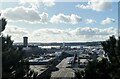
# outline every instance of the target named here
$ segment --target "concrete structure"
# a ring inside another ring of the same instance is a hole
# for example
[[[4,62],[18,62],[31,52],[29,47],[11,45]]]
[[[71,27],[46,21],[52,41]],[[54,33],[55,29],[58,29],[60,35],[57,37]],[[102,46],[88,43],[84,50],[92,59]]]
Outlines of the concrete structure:
[[[28,37],[23,37],[23,44],[26,48],[28,45]]]
[[[38,76],[39,75],[46,71],[47,70],[46,65],[30,65],[30,69],[33,70],[35,71],[33,72],[38,72]]]
[[[50,63],[53,59],[54,58],[45,59],[42,57],[38,58],[36,58],[29,60],[29,64],[32,65],[46,65]]]
[[[47,77],[49,77],[51,70],[50,72],[50,68],[47,68],[46,65],[30,65],[30,69],[33,70],[35,70],[33,71],[38,73],[38,74],[36,79],[50,79]],[[33,77],[33,75],[31,76]],[[32,78],[32,79],[33,79],[34,78]]]
[[[75,74],[73,69],[72,69],[70,64],[68,63],[71,59],[72,58],[74,57],[66,57],[68,58],[64,58],[56,67],[60,69],[59,70],[54,72],[52,72],[51,77],[51,79],[74,79],[75,78]]]

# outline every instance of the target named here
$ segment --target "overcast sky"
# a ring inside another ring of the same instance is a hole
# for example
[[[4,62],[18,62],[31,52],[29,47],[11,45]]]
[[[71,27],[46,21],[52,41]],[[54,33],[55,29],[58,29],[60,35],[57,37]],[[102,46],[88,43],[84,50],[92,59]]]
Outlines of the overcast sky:
[[[23,35],[24,36],[28,36],[29,38],[29,42],[77,42],[94,41],[98,41],[107,40],[110,35],[117,35],[118,23],[118,3],[116,2],[103,2],[108,0],[91,0],[87,2],[54,2],[54,0],[44,0],[40,1],[36,0],[34,2],[30,2],[30,0],[20,0],[16,2],[2,2],[0,3],[1,9],[0,7],[1,16],[6,18],[8,23],[7,24],[5,31],[3,32],[6,36],[6,34],[11,35],[14,42],[22,42]]]

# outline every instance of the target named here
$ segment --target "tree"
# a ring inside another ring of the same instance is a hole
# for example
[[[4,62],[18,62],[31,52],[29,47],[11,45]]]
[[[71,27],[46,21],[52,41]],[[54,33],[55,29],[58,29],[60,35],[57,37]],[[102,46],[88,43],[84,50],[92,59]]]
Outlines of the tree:
[[[80,78],[81,79],[120,79],[120,36],[117,41],[117,39],[116,39],[114,35],[112,36],[107,40],[101,43],[102,47],[103,45],[103,49],[105,52],[107,57],[102,59],[101,61],[96,60],[90,61],[85,69],[84,73],[82,74],[84,75],[78,74],[84,77]]]
[[[120,36],[117,41],[114,35],[112,36],[111,36],[109,40],[106,41],[101,43],[105,52],[107,55],[110,61],[111,69],[112,67],[111,71],[111,75],[113,79],[119,79],[120,77]]]
[[[0,33],[4,30],[7,23],[6,19],[2,18],[1,20],[0,18]]]
[[[13,41],[11,40],[11,36],[7,35],[6,37],[2,35],[1,36],[0,38],[2,39],[2,79],[21,79],[26,75],[29,70],[29,65],[27,64],[28,62],[29,61],[25,60],[24,55],[24,51],[21,49],[14,46],[13,45]],[[7,23],[6,19],[2,18],[0,21],[0,26],[2,29],[1,28],[0,33],[4,30]]]

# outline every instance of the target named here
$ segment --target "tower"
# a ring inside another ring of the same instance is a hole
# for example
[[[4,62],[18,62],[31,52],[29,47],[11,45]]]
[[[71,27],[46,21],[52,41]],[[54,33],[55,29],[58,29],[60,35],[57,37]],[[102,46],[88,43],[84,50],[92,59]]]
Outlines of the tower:
[[[23,44],[26,48],[28,45],[28,37],[23,37]]]

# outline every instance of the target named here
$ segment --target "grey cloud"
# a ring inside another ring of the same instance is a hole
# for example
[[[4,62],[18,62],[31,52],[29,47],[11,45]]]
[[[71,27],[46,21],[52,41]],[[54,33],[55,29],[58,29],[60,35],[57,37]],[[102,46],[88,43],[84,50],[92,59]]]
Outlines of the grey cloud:
[[[26,8],[22,6],[14,8],[9,8],[3,11],[2,16],[7,18],[9,20],[14,22],[15,21],[23,21],[31,23],[43,23],[43,24],[48,22],[47,18],[48,20],[48,14],[44,12],[41,14],[39,14],[39,12],[35,10],[30,8]]]

